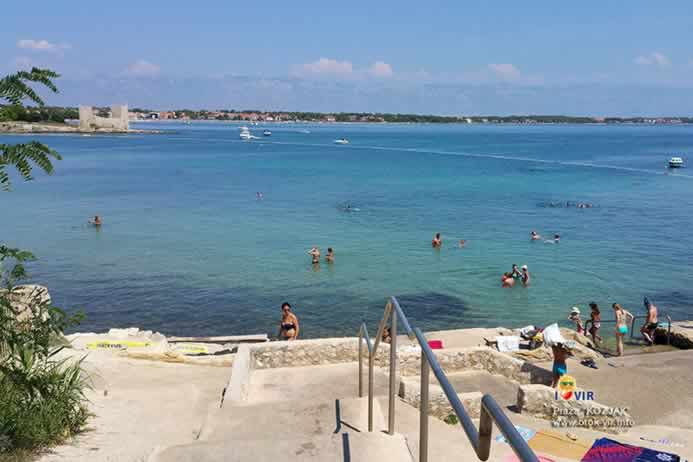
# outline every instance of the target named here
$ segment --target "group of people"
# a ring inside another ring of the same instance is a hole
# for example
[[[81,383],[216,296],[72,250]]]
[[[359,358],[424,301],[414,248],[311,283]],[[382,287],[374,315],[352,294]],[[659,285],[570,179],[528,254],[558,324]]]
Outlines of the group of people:
[[[522,267],[518,269],[518,265],[513,263],[512,267],[511,272],[505,272],[501,279],[503,289],[504,288],[510,288],[515,286],[516,280],[520,280],[523,286],[527,287],[530,283],[531,277],[527,265],[522,265]]]
[[[580,308],[576,307],[572,308],[568,319],[575,323],[577,332],[586,335],[589,333],[595,345],[599,346],[603,339],[599,334],[601,326],[601,313],[598,306],[594,301],[589,304],[590,310],[590,326],[587,330],[581,318]],[[617,342],[617,356],[623,355],[623,344],[624,338],[628,333],[628,326],[634,318],[633,314],[626,310],[619,303],[613,303],[612,306],[615,316],[615,334]],[[658,308],[645,297],[643,302],[647,312],[647,317],[640,331],[648,344],[653,346],[654,342],[654,335],[658,325]]]
[[[318,247],[314,246],[308,253],[311,257],[312,265],[320,265],[320,259],[321,253]],[[334,263],[335,259],[333,248],[329,247],[325,256],[325,261],[328,263]]]

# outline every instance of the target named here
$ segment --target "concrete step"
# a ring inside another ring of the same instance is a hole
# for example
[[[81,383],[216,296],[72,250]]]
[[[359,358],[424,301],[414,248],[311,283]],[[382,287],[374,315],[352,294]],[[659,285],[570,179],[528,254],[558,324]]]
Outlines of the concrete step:
[[[253,370],[250,376],[247,403],[254,403],[288,401],[303,401],[310,400],[315,401],[332,400],[340,398],[349,398],[358,396],[358,362],[327,365]],[[374,369],[374,376],[375,394],[387,394],[388,378],[385,372],[379,369]],[[367,393],[368,370],[367,361],[364,361],[364,368],[363,379],[364,393]]]
[[[457,393],[481,392],[483,394],[491,394],[500,405],[505,408],[516,405],[519,383],[511,380],[503,376],[491,374],[486,371],[466,371],[456,373],[448,374],[448,378]],[[437,383],[437,379],[431,373],[431,383]]]
[[[258,435],[269,434],[285,437],[328,435],[341,431],[367,432],[367,397],[346,399],[290,401],[228,406],[210,413],[198,439],[208,441],[224,441],[232,437],[236,439],[257,439]],[[374,430],[378,431],[387,427],[378,401],[374,399],[373,414]]]
[[[241,439],[235,438],[224,441],[202,442],[185,445],[174,446],[158,451],[149,458],[149,462],[256,462],[285,460],[298,461],[324,461],[329,462],[372,461],[412,462],[412,458],[404,438],[400,435],[391,436],[380,433],[339,433],[330,435],[295,437],[283,437],[264,432],[258,432],[260,438],[254,439],[245,438]]]

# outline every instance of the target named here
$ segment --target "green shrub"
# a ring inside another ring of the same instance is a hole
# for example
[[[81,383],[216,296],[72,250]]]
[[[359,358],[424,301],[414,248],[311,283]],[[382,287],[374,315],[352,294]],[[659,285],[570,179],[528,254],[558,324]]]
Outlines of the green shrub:
[[[81,361],[58,359],[58,355],[64,347],[55,345],[66,327],[79,322],[80,316],[69,317],[61,310],[52,306],[49,300],[39,290],[28,293],[15,284],[27,277],[24,262],[34,259],[30,253],[0,246],[0,279],[3,287],[0,296],[0,453],[21,450],[35,450],[55,444],[80,431],[86,422],[88,415],[84,391],[89,385],[81,369]]]

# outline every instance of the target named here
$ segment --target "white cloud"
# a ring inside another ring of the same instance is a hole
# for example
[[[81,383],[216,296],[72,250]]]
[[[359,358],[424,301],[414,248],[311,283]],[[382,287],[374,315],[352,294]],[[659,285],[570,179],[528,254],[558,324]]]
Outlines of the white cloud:
[[[160,66],[156,64],[150,62],[143,59],[138,59],[138,60],[130,64],[127,68],[125,72],[126,75],[134,77],[157,77],[160,73]]]
[[[517,80],[520,76],[520,70],[512,64],[508,63],[501,63],[499,64],[489,64],[488,69],[492,71],[498,78],[505,80]]]
[[[17,47],[21,49],[25,49],[40,52],[59,53],[72,47],[68,44],[60,44],[52,43],[46,40],[22,39],[17,42]]]
[[[382,61],[376,61],[370,68],[370,73],[375,76],[385,78],[393,76],[393,70],[391,65]]]
[[[311,63],[303,64],[300,68],[305,72],[315,74],[326,74],[347,75],[353,73],[353,66],[351,62],[347,61],[339,61],[337,60],[322,57],[316,61]]]
[[[659,52],[653,52],[648,54],[639,56],[635,58],[634,62],[639,65],[646,66],[650,66],[652,65],[660,67],[666,67],[672,64],[671,63],[670,59],[665,55]]]

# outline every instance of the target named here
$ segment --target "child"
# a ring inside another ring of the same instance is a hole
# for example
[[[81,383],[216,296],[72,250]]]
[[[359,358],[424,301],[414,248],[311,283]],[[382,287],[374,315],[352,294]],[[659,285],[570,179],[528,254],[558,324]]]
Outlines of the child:
[[[585,334],[585,331],[584,326],[580,317],[580,311],[578,307],[573,307],[570,313],[569,320],[573,321],[576,325],[576,329],[578,334]]]
[[[598,333],[600,329],[601,325],[601,317],[599,308],[595,302],[591,302],[589,305],[591,310],[590,316],[592,322],[590,327],[589,332],[596,346],[599,346],[602,338]]]
[[[551,346],[554,359],[552,371],[553,371],[553,378],[551,387],[555,389],[558,385],[561,377],[567,374],[567,365],[566,360],[570,353],[570,350],[564,344],[560,343],[556,343]]]

